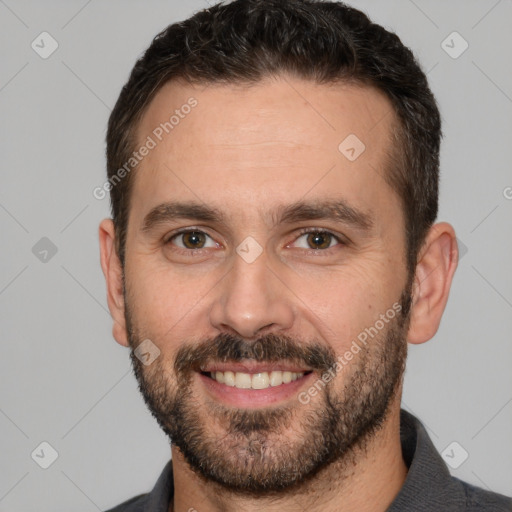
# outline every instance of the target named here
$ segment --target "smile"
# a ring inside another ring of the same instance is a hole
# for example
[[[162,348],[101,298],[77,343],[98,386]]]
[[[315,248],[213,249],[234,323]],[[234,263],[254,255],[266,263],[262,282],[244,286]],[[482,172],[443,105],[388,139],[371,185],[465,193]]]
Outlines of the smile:
[[[239,408],[248,409],[272,405],[295,399],[302,388],[306,386],[316,376],[311,369],[288,363],[266,363],[256,362],[234,363],[224,362],[205,365],[198,374],[199,379],[208,395],[216,401]]]
[[[306,372],[277,371],[252,373],[226,371],[217,371],[213,372],[209,372],[209,376],[216,381],[227,386],[234,387],[240,389],[251,389],[260,390],[278,386],[292,382],[304,376]]]

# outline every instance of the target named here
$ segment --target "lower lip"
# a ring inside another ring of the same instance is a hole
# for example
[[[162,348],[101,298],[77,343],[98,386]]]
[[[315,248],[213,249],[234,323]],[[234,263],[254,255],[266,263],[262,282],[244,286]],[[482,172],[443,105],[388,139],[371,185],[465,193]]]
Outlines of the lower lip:
[[[242,389],[226,385],[218,382],[214,379],[198,372],[200,380],[207,390],[215,399],[228,405],[235,406],[241,408],[255,408],[262,407],[292,399],[293,398],[297,400],[297,396],[301,388],[306,386],[314,377],[314,371],[288,383],[269,387],[265,389]]]

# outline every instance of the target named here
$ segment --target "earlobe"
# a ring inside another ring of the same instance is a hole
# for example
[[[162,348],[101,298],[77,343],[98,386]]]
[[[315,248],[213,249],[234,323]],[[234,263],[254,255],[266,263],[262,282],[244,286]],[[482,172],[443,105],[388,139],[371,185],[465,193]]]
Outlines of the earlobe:
[[[448,298],[453,276],[458,265],[458,251],[456,238],[454,230],[450,224],[443,222],[431,226],[419,256],[413,286],[413,295],[410,326],[407,339],[409,343],[417,344],[425,342],[432,338],[438,330],[440,323]]]
[[[123,269],[115,248],[115,231],[112,219],[105,219],[100,223],[99,230],[100,256],[102,269],[106,280],[108,306],[114,323],[112,332],[115,339],[118,343],[124,346],[129,346],[125,319],[123,285]]]

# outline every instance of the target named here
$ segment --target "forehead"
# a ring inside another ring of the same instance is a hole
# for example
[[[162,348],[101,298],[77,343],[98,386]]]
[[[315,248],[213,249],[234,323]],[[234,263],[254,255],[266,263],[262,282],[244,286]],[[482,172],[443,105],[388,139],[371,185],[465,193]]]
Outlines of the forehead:
[[[264,211],[271,201],[275,205],[289,204],[307,196],[312,199],[339,194],[349,197],[364,210],[383,205],[394,193],[383,179],[390,151],[391,132],[395,116],[391,104],[384,94],[371,87],[345,83],[321,84],[290,77],[283,76],[262,81],[252,85],[228,84],[195,85],[173,82],[166,84],[153,99],[143,117],[137,130],[138,146],[151,139],[154,145],[138,166],[134,175],[132,206],[143,210],[176,197],[186,197],[224,208],[243,209],[246,216]]]

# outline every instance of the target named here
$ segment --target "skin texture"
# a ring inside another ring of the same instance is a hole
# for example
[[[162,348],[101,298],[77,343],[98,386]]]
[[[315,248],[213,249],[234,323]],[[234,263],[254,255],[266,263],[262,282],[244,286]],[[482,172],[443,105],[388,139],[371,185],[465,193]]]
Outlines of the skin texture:
[[[356,337],[399,301],[407,285],[404,221],[399,198],[383,179],[394,118],[390,102],[373,88],[345,84],[321,85],[284,75],[251,86],[229,85],[194,86],[177,82],[166,84],[153,99],[139,126],[138,137],[141,142],[192,96],[198,105],[153,148],[134,171],[126,247],[125,276],[126,291],[123,295],[122,269],[114,249],[115,237],[112,221],[106,218],[99,227],[102,266],[106,278],[109,307],[114,321],[113,336],[123,346],[148,338],[161,350],[156,364],[141,369],[154,392],[164,390],[164,397],[178,390],[175,361],[180,349],[227,334],[251,343],[264,336],[286,336],[300,344],[315,342],[337,357],[346,353]],[[172,509],[176,511],[257,510],[307,510],[385,511],[405,480],[406,468],[401,456],[399,425],[401,386],[398,382],[382,424],[367,440],[324,468],[292,492],[257,498],[253,495],[232,492],[221,485],[203,478],[189,466],[181,450],[172,445],[176,492]],[[458,256],[454,230],[448,223],[433,225],[420,253],[412,287],[412,309],[400,342],[423,343],[436,333],[445,307]],[[283,225],[268,212],[301,200],[342,199],[374,219],[368,231],[327,219],[308,219]],[[144,232],[144,217],[156,206],[172,200],[193,201],[219,209],[225,216],[223,222],[178,219],[160,223]],[[281,424],[269,437],[275,447],[285,443],[297,448],[306,434],[305,416],[321,408],[326,395],[322,391],[306,405],[298,403],[297,394],[269,407],[287,406],[292,412],[286,428]],[[220,441],[228,432],[214,412],[227,405],[207,391],[198,373],[193,371],[189,384],[199,424],[209,425],[211,439]],[[364,358],[356,356],[330,383],[331,395],[343,400]],[[183,237],[168,239],[179,228],[193,228],[206,233],[205,248],[192,255]],[[367,149],[354,161],[349,161],[337,147],[350,134],[356,134]],[[321,228],[345,241],[327,240],[328,249],[313,250],[311,236],[299,234],[302,228]],[[235,249],[250,235],[263,251],[251,264],[244,260]],[[364,353],[369,362],[377,365],[378,348],[389,334],[389,323]],[[312,383],[309,379],[298,391],[306,390]],[[247,403],[235,410],[245,411],[252,407]],[[370,388],[378,382],[369,378],[366,384]]]

